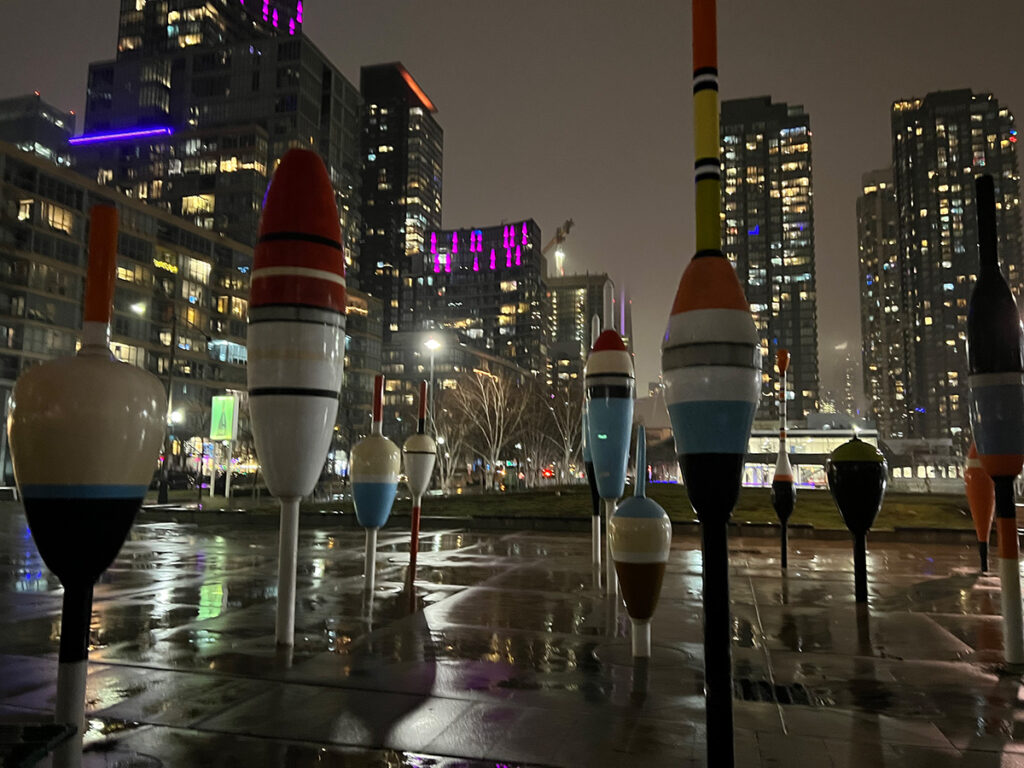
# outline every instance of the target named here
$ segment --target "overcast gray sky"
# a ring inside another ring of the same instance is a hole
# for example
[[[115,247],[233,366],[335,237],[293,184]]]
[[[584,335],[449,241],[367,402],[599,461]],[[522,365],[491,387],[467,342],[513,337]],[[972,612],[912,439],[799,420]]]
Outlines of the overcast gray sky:
[[[677,282],[693,251],[690,22],[688,2],[656,0],[306,0],[305,32],[357,86],[360,65],[401,59],[435,103],[444,133],[444,227],[483,226],[532,216],[548,239],[566,218],[576,223],[566,245],[567,271],[607,271],[632,292],[638,381],[642,392],[660,370],[660,342]],[[962,87],[991,92],[1016,114],[1024,116],[1024,4],[1016,0],[853,0],[719,0],[719,50],[722,98],[770,95],[774,100],[804,105],[811,116],[822,385],[837,384],[833,347],[843,341],[859,344],[855,202],[862,173],[890,163],[889,106],[894,99]],[[87,62],[114,56],[118,0],[0,0],[0,97],[40,90],[46,100],[82,114]]]

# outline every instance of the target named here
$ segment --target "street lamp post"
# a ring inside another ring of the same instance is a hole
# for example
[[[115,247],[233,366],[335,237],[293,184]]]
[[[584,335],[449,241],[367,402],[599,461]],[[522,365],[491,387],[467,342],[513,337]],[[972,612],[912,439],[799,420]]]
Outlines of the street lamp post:
[[[169,484],[168,477],[169,470],[168,465],[170,449],[170,422],[173,409],[173,374],[175,362],[175,356],[177,345],[177,308],[172,306],[171,346],[170,350],[166,384],[167,406],[164,435],[161,451],[161,461],[160,480],[157,500],[159,504],[168,504],[168,488]]]
[[[430,353],[429,385],[430,389],[430,395],[428,399],[429,407],[429,417],[431,428],[431,433],[436,435],[436,428],[434,418],[434,403],[435,399],[434,386],[434,367],[435,353],[442,345],[440,341],[434,337],[430,337],[424,342],[424,346],[428,348]]]

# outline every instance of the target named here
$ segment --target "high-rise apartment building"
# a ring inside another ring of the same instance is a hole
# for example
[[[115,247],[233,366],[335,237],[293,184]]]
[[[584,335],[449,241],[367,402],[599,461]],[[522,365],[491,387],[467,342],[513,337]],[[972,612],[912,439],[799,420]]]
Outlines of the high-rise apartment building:
[[[868,401],[870,418],[875,422],[880,437],[902,438],[907,436],[909,415],[905,389],[904,314],[902,303],[902,272],[899,259],[896,199],[891,169],[881,169],[863,175],[862,190],[857,202],[858,248],[863,381],[864,393]]]
[[[787,348],[792,356],[789,378],[791,397],[789,415],[799,420],[818,407],[819,381],[812,177],[811,131],[809,117],[802,107],[772,102],[769,97],[724,101],[721,107],[721,151],[723,186],[723,250],[737,270],[753,313],[765,360],[774,362],[776,349]],[[764,387],[757,418],[777,418],[777,377],[772,375],[771,362],[766,362],[763,374]]]
[[[904,401],[894,407],[906,409],[907,437],[965,440],[968,430],[966,330],[967,306],[978,268],[978,235],[975,211],[975,177],[985,173],[995,177],[999,256],[1012,289],[1019,297],[1024,279],[1022,256],[1019,173],[1016,152],[1017,133],[1012,113],[991,94],[957,90],[931,93],[923,98],[896,100],[891,113],[893,168],[897,229],[898,308],[903,337]]]
[[[419,278],[430,274],[426,256],[426,233],[441,228],[443,133],[434,116],[436,108],[419,85],[401,63],[390,63],[361,68],[360,89],[365,105],[362,133],[362,216],[363,234],[360,259],[360,284],[367,292],[380,299],[384,306],[384,337],[387,342],[393,332],[417,330],[422,324],[416,313],[417,306],[422,309]]]
[[[550,359],[552,379],[561,381],[582,378],[584,360],[591,346],[591,318],[596,315],[603,321],[605,293],[614,291],[614,285],[606,273],[586,273],[546,278],[552,317],[552,337]]]
[[[36,154],[59,165],[70,166],[71,159],[68,141],[74,132],[76,118],[73,112],[62,111],[43,101],[39,92],[27,95],[0,100],[0,140],[13,144],[22,150]]]
[[[134,198],[154,204],[199,226],[250,244],[254,242],[265,189],[278,159],[291,147],[312,147],[322,156],[336,191],[347,261],[355,268],[361,234],[358,199],[361,164],[359,145],[361,102],[357,90],[301,32],[302,2],[253,0],[237,3],[180,0],[172,3],[125,0],[121,5],[117,59],[91,64],[89,71],[84,135],[73,140],[76,165],[84,172]]]
[[[428,266],[425,273],[412,279],[423,297],[419,308],[423,315],[416,318],[416,329],[452,330],[468,345],[513,364],[535,376],[546,376],[551,319],[546,281],[547,263],[543,253],[539,226],[531,220],[482,228],[440,231],[431,230],[426,233]]]

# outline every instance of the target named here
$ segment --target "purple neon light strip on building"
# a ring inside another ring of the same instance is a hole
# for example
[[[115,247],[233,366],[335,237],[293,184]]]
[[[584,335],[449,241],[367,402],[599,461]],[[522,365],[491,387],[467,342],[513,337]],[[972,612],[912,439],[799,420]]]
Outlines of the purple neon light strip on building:
[[[303,21],[303,2],[300,0],[297,4],[297,20],[300,25]]]
[[[474,254],[473,265],[473,271],[478,273],[479,269],[478,256]]]
[[[490,269],[495,271],[496,267],[496,258],[495,249],[492,248],[490,255]]]
[[[119,131],[81,135],[68,139],[68,144],[72,146],[84,145],[107,142],[125,141],[134,139],[153,138],[173,135],[173,129],[169,127],[154,127],[141,129],[130,129]]]

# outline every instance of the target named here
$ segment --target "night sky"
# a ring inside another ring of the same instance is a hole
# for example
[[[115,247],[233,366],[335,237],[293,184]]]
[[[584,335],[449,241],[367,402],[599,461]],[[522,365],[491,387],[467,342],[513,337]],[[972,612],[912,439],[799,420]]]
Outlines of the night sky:
[[[445,228],[483,226],[530,217],[541,225],[545,242],[566,218],[576,224],[566,244],[566,271],[606,271],[632,293],[639,392],[660,372],[660,342],[677,282],[693,251],[690,25],[689,3],[645,0],[376,0],[370,2],[306,0],[304,30],[357,87],[360,65],[402,60],[435,103],[445,135],[443,216]],[[1024,120],[1024,4],[1016,1],[804,0],[719,0],[720,93],[724,99],[763,95],[805,107],[811,117],[822,386],[835,386],[837,343],[860,344],[855,203],[862,173],[890,164],[889,108],[892,101],[942,89],[967,88],[991,93]],[[0,40],[0,97],[39,90],[47,101],[82,115],[88,61],[114,57],[118,0],[3,0]]]

